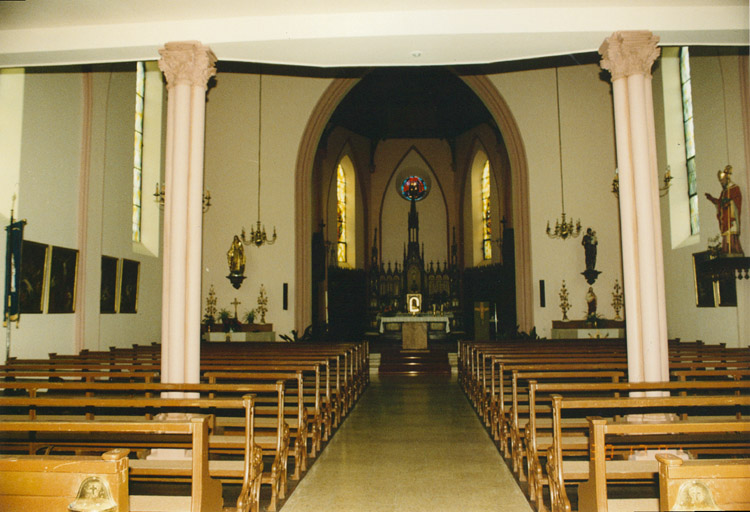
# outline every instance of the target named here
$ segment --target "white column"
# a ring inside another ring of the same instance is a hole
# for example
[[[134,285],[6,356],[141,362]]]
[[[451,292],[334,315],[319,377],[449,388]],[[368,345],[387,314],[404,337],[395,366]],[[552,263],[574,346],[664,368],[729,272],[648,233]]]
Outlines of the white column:
[[[651,68],[660,51],[657,46],[658,38],[647,31],[629,31],[615,33],[603,43],[599,51],[602,56],[601,67],[611,72],[614,98],[616,143],[620,186],[619,190],[623,260],[623,275],[627,332],[629,381],[634,382],[667,380],[668,376],[666,314],[660,217],[656,163],[651,82]]]
[[[199,381],[200,344],[200,300],[201,278],[203,172],[205,109],[205,95],[209,78],[215,74],[215,57],[211,50],[197,42],[167,43],[160,51],[162,58],[158,63],[167,80],[168,100],[165,187],[162,328],[162,382],[190,383]]]

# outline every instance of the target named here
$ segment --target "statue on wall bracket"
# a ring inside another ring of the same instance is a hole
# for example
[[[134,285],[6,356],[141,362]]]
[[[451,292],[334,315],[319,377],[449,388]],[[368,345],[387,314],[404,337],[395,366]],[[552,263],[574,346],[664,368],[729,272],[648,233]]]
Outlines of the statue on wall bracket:
[[[585,253],[585,260],[586,270],[581,273],[585,278],[588,284],[593,285],[601,272],[595,269],[596,262],[598,239],[597,241],[596,233],[590,226],[583,237],[582,242]]]
[[[721,240],[720,256],[727,256],[740,257],[745,255],[740,243],[740,217],[742,201],[742,195],[738,186],[731,181],[732,165],[727,165],[724,170],[718,171],[717,176],[722,188],[721,195],[717,198],[706,192],[705,197],[716,206],[716,216],[719,224]]]
[[[245,272],[246,260],[243,245],[239,237],[235,235],[227,255],[229,270],[229,274],[227,277],[235,289],[239,289],[245,278]]]

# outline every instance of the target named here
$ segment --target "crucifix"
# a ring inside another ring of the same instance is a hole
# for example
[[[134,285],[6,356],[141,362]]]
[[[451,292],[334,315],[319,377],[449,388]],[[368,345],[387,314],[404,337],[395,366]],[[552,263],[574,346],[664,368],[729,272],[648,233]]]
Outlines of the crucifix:
[[[235,311],[235,319],[239,319],[238,318],[237,306],[242,303],[236,299],[238,298],[235,297],[234,301],[230,303],[230,304],[234,305]]]
[[[485,313],[489,312],[489,308],[485,306],[485,302],[480,302],[478,306],[473,309],[478,312],[479,312],[481,321],[483,322],[485,317]]]

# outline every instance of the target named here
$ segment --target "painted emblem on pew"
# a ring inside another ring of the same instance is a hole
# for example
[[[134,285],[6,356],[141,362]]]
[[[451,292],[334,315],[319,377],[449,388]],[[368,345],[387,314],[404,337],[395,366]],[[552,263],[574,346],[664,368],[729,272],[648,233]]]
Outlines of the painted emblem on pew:
[[[69,512],[116,512],[118,508],[116,503],[112,497],[106,481],[94,476],[85,479],[81,484],[76,498],[68,507]]]
[[[723,510],[716,505],[711,492],[707,485],[701,481],[693,480],[695,481],[686,482],[681,485],[679,489],[675,505],[672,510],[679,511],[716,511]]]

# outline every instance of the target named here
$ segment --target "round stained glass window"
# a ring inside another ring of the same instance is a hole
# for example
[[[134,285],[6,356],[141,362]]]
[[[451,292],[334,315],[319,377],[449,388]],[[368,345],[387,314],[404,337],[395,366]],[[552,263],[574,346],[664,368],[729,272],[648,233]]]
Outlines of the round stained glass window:
[[[413,175],[405,178],[401,185],[400,190],[402,197],[408,200],[413,200],[418,201],[424,198],[427,194],[427,185],[424,179],[418,176]]]

